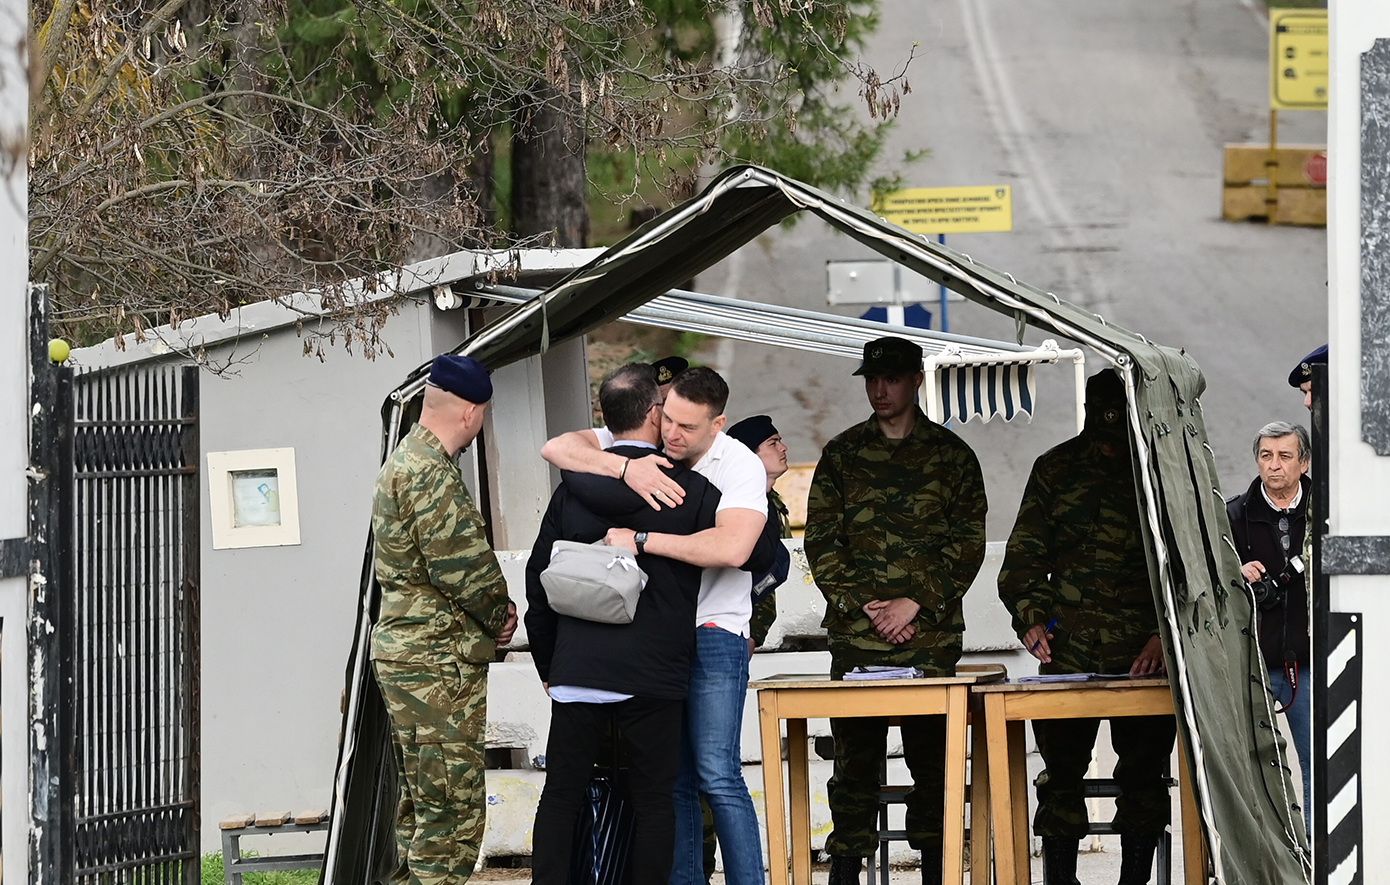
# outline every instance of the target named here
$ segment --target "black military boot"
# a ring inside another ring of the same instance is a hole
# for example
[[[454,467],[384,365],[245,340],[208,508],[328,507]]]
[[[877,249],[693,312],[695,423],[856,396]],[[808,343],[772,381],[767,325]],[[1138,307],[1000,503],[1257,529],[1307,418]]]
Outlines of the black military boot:
[[[1043,836],[1044,882],[1048,885],[1080,885],[1076,875],[1078,847],[1078,839],[1070,837]]]
[[[828,885],[860,885],[860,874],[863,864],[863,859],[856,857],[842,857],[831,855]]]
[[[1158,842],[1158,836],[1153,834],[1121,834],[1122,858],[1118,885],[1146,885],[1150,882],[1151,871]]]
[[[921,880],[924,885],[943,885],[943,869],[942,864],[943,850],[941,845],[930,845],[921,851]]]

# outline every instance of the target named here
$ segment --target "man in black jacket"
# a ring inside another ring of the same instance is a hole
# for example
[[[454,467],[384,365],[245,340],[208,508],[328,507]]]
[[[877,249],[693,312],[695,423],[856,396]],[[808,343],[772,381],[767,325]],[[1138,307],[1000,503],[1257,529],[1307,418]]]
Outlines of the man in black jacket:
[[[1312,482],[1306,475],[1311,455],[1309,433],[1303,426],[1274,421],[1259,430],[1253,446],[1259,474],[1244,494],[1232,498],[1227,504],[1236,550],[1242,562],[1242,573],[1255,591],[1260,649],[1266,665],[1275,700],[1286,708],[1303,781],[1305,826],[1310,822],[1307,815],[1311,783],[1310,710],[1311,680],[1307,678],[1310,653],[1306,568],[1301,556],[1307,523],[1305,506]]]
[[[646,532],[688,535],[713,526],[720,493],[703,477],[678,462],[664,472],[685,491],[681,505],[655,510],[619,478],[566,472],[549,505],[527,567],[527,630],[534,662],[552,700],[551,726],[547,743],[547,775],[534,826],[533,881],[538,885],[564,885],[568,876],[574,826],[608,724],[616,724],[626,745],[630,794],[635,818],[632,864],[633,882],[665,883],[670,873],[675,823],[672,793],[678,771],[685,697],[694,647],[696,610],[702,571],[699,567],[641,551]],[[649,577],[630,624],[613,625],[555,614],[539,581],[556,540],[595,542],[616,525],[638,530],[638,564]],[[661,409],[655,374],[649,365],[623,366],[606,377],[599,391],[604,420],[616,436],[611,452],[635,459],[655,451],[661,432]]]

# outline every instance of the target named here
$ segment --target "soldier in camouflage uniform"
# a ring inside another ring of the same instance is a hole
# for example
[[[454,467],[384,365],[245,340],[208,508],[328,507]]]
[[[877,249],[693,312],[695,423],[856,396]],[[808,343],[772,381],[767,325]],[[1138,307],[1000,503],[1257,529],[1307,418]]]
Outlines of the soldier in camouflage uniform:
[[[930,421],[913,401],[923,381],[921,347],[898,337],[868,342],[860,370],[874,415],[831,440],[825,447],[815,472],[808,503],[805,548],[814,579],[827,600],[826,627],[834,679],[864,664],[917,666],[926,676],[951,676],[961,653],[964,625],[962,599],[984,559],[986,495],[979,463],[972,449],[947,429]],[[827,788],[834,827],[825,846],[831,857],[831,885],[858,883],[862,860],[878,847],[877,813],[880,769],[886,756],[887,718],[832,718],[836,767]],[[944,801],[945,720],[940,715],[901,718],[903,752],[915,785],[906,797],[908,842],[922,853],[922,882],[940,883]]]
[[[415,885],[455,885],[466,882],[475,867],[484,830],[485,789],[483,747],[486,718],[487,665],[494,659],[496,647],[510,641],[517,620],[500,567],[483,534],[483,524],[453,459],[477,436],[492,389],[485,369],[472,358],[445,355],[433,361],[420,418],[385,463],[377,479],[373,509],[375,573],[381,589],[380,614],[372,632],[371,659],[391,722],[400,793],[396,829],[401,862],[390,881]]]
[[[998,580],[999,594],[1025,647],[1040,660],[1042,673],[1128,673],[1138,677],[1163,671],[1163,653],[1149,577],[1127,429],[1125,396],[1119,377],[1108,368],[1087,380],[1084,432],[1037,458],[1027,485]],[[1124,793],[1117,799],[1114,826],[1122,841],[1121,885],[1147,883],[1157,841],[1167,825],[1170,799],[1162,775],[1176,736],[1173,716],[1152,717],[1117,717],[1110,720],[1111,741],[1119,760],[1113,775]],[[1082,786],[1099,726],[1099,719],[1034,720],[1033,727],[1045,769],[1036,782],[1038,806],[1033,828],[1043,838],[1048,882],[1054,885],[1076,884],[1077,841],[1087,834],[1088,822]]]

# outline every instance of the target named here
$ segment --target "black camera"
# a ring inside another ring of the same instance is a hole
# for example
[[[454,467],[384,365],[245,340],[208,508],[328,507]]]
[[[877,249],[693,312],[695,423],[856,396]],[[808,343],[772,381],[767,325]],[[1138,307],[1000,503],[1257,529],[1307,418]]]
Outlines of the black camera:
[[[1305,565],[1300,555],[1294,555],[1278,575],[1265,577],[1250,584],[1256,605],[1263,610],[1269,610],[1277,607],[1283,603],[1288,586],[1305,571]]]

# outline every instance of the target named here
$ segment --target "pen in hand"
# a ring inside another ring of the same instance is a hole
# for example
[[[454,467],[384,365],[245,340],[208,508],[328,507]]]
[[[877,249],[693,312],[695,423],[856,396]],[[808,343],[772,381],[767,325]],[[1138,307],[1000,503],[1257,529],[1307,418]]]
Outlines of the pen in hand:
[[[1042,642],[1058,623],[1058,618],[1053,617],[1048,623],[1044,629],[1041,636],[1033,645],[1029,652],[1036,651]]]

